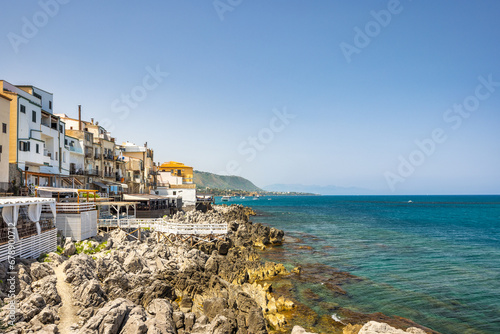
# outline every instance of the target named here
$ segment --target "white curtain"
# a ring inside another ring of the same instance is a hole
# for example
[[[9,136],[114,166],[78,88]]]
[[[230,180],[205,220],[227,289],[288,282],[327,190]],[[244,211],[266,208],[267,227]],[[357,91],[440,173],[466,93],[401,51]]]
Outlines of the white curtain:
[[[50,208],[52,212],[54,220],[54,224],[55,223],[56,217],[56,203],[55,201],[50,203]]]
[[[42,203],[37,203],[39,204],[30,204],[28,208],[28,216],[30,220],[36,223],[37,234],[40,235],[41,233],[41,229],[39,221],[40,221],[41,214],[43,205]]]
[[[2,209],[2,217],[9,227],[13,227],[14,231],[15,241],[19,241],[19,237],[17,229],[17,223],[18,219],[19,207],[17,206],[7,206]]]

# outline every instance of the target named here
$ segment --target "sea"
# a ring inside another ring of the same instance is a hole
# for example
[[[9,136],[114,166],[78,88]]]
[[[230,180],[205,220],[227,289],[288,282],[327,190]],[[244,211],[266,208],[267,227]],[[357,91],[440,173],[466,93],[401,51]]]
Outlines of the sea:
[[[234,197],[227,203],[218,198],[216,204],[242,204],[253,208],[258,214],[251,220],[284,230],[287,238],[282,248],[286,255],[279,258],[289,268],[296,266],[318,265],[349,273],[358,278],[342,285],[345,294],[333,293],[318,281],[305,283],[297,287],[296,298],[319,314],[332,312],[320,306],[328,302],[356,312],[369,313],[380,312],[386,315],[403,317],[441,333],[500,333],[500,195],[485,196],[265,196],[257,199]],[[299,291],[306,288],[319,298],[312,299]],[[341,314],[331,314],[337,321],[342,321]]]

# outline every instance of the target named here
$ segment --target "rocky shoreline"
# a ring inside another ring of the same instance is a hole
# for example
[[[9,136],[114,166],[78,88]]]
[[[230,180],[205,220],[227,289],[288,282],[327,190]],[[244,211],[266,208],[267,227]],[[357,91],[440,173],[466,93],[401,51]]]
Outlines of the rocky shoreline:
[[[143,230],[140,241],[119,230],[97,236],[91,240],[76,244],[67,239],[61,253],[49,253],[41,262],[19,259],[17,263],[16,310],[10,310],[7,292],[7,263],[0,264],[0,298],[3,306],[0,310],[0,331],[11,333],[234,333],[238,334],[279,332],[308,333],[302,328],[294,325],[294,313],[300,312],[295,302],[273,289],[272,279],[300,276],[300,269],[296,268],[289,273],[281,263],[262,262],[257,251],[283,243],[284,231],[251,222],[249,218],[253,211],[240,205],[218,206],[206,213],[197,212],[177,213],[173,219],[180,223],[229,223],[229,232],[226,238],[211,242],[201,242],[166,240],[158,242],[154,233]],[[344,324],[343,328],[333,327],[331,333],[407,333],[422,334],[426,332],[413,326],[405,331],[371,320],[365,324]],[[16,325],[7,326],[13,318]]]

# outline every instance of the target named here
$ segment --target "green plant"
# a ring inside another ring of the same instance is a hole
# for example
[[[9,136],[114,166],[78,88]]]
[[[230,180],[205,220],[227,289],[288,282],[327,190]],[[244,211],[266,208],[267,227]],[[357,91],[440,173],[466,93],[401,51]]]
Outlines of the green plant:
[[[47,261],[45,260],[48,260],[48,254],[44,253],[43,253],[38,257],[37,261],[40,262],[48,262],[51,260]]]
[[[60,255],[62,254],[64,250],[62,246],[58,245],[57,248],[56,253]]]

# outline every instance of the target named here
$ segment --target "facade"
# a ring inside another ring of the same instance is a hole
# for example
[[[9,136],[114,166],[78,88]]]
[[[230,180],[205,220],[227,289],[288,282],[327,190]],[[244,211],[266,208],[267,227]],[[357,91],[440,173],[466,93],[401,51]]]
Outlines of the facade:
[[[76,175],[80,175],[81,182],[91,185],[95,189],[108,196],[119,196],[127,186],[123,184],[124,167],[123,169],[124,162],[118,160],[116,153],[115,139],[101,126],[93,119],[89,122],[81,120],[81,112],[79,109],[79,119],[70,118],[65,114],[57,114],[67,125],[66,134],[69,143],[74,141],[74,145],[78,145],[78,152],[81,148],[81,155],[71,154],[70,171]]]
[[[184,206],[196,205],[197,198],[196,197],[196,184],[193,183],[193,167],[187,166],[182,163],[172,161],[165,163],[158,167],[158,175],[157,190],[153,193],[164,196],[182,196],[182,201]]]
[[[9,188],[9,136],[10,114],[10,104],[12,100],[7,96],[2,94],[0,90],[0,191],[6,192]]]
[[[154,165],[153,154],[153,150],[147,148],[147,143],[143,146],[139,146],[129,142],[125,142],[117,148],[120,152],[120,160],[125,162],[125,180],[127,181],[128,191],[130,193],[149,194],[156,186],[156,166]]]
[[[30,188],[37,185],[61,186],[63,178],[69,176],[69,159],[70,151],[65,145],[65,123],[61,121],[59,117],[53,115],[53,94],[32,86],[15,86],[3,80],[0,83],[0,92],[7,96],[11,99],[10,106],[9,145],[9,180],[15,184]]]

